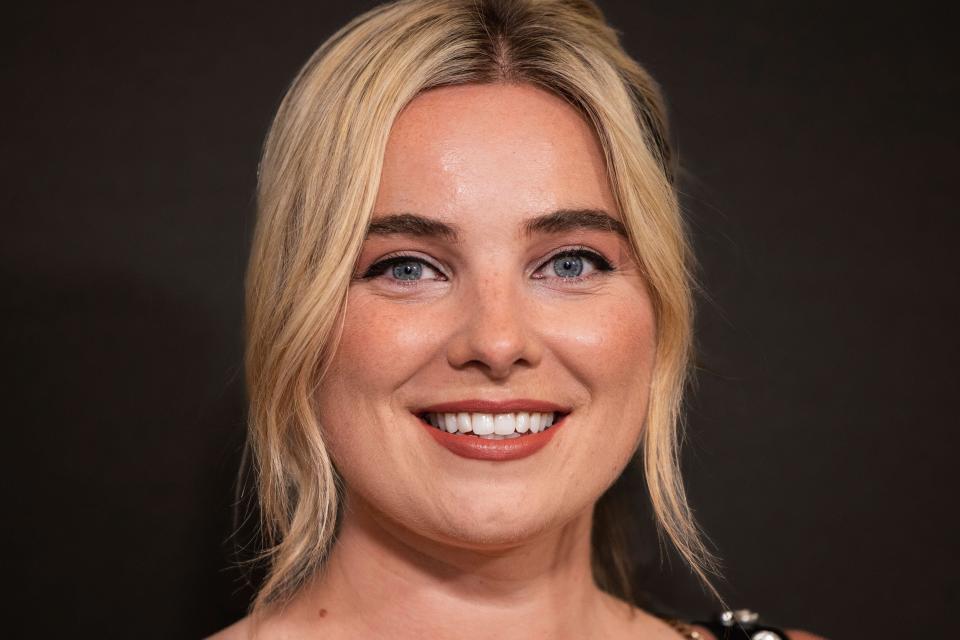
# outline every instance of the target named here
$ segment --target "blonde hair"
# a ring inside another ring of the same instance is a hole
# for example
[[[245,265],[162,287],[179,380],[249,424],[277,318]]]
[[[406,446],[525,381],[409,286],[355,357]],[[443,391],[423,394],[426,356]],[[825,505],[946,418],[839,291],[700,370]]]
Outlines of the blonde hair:
[[[708,586],[712,562],[687,505],[678,464],[681,400],[689,368],[692,335],[691,256],[677,202],[663,101],[656,83],[620,46],[616,32],[606,23],[600,10],[589,0],[402,0],[375,8],[349,22],[322,45],[300,70],[285,96],[267,136],[259,171],[258,214],[246,285],[246,372],[250,404],[248,440],[257,484],[268,572],[252,608],[288,601],[323,562],[334,540],[341,489],[312,401],[336,345],[353,266],[359,254],[375,200],[386,142],[396,115],[419,93],[435,87],[473,83],[529,83],[562,97],[592,123],[603,148],[614,195],[653,297],[657,326],[657,349],[646,422],[641,441],[644,474],[658,528]],[[594,554],[594,572],[600,586],[628,600],[632,597],[623,549]],[[595,523],[594,549],[605,538]]]

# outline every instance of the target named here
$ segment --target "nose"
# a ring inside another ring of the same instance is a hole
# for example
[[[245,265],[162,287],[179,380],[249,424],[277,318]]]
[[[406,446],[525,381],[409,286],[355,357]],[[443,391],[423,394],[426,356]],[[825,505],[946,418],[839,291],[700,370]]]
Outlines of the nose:
[[[541,361],[543,347],[537,336],[531,306],[525,303],[522,287],[501,276],[484,280],[463,293],[460,303],[460,324],[448,342],[447,359],[451,366],[458,370],[473,366],[483,370],[486,375],[493,379],[506,379],[516,368],[535,367]]]

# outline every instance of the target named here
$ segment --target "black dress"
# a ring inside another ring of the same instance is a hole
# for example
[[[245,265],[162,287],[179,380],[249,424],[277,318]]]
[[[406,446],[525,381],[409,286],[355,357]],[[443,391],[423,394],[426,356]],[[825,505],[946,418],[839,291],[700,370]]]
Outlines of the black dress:
[[[686,623],[673,619],[664,619],[668,624],[689,640],[705,640],[702,634],[693,629],[691,625],[698,625],[706,628],[719,640],[789,640],[788,635],[782,629],[761,623],[758,614],[745,608],[731,611],[725,611],[718,614],[711,620]]]

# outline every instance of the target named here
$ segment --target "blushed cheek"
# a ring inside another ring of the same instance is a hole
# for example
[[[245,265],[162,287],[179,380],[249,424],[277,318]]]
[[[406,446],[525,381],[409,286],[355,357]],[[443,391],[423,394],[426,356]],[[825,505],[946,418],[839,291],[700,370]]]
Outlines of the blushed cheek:
[[[604,370],[605,377],[622,377],[627,382],[634,380],[638,384],[645,384],[649,382],[654,362],[656,335],[653,314],[649,305],[624,305],[609,323],[610,333],[606,350],[608,356]]]
[[[380,480],[391,475],[384,470],[405,465],[397,456],[397,440],[403,432],[390,426],[404,408],[394,404],[396,391],[428,362],[435,348],[436,338],[431,327],[411,305],[406,306],[361,293],[349,300],[340,340],[327,374],[318,391],[318,410],[325,427],[331,454],[348,483],[356,488],[376,486],[383,492]]]
[[[595,394],[606,395],[618,388],[626,392],[648,381],[653,362],[656,335],[652,310],[647,299],[637,299],[625,296],[611,296],[584,309],[560,315],[552,320],[548,335],[554,351],[569,369]]]
[[[615,480],[636,450],[645,420],[649,399],[649,388],[654,362],[656,338],[654,317],[648,299],[624,295],[604,299],[605,304],[595,304],[591,320],[579,323],[567,342],[568,366],[587,389],[589,396],[589,410],[584,417],[589,428],[574,454],[580,463],[571,465],[589,464],[596,474],[597,490],[602,491]]]
[[[415,311],[413,306],[394,303],[368,295],[361,295],[349,301],[341,339],[331,372],[341,377],[341,384],[372,400],[378,395],[380,401],[420,370],[436,352],[441,341],[438,326],[427,313]]]

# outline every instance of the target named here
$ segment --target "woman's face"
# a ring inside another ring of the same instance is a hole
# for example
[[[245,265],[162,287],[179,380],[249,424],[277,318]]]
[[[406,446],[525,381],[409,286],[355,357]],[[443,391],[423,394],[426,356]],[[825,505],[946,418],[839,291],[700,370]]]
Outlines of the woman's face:
[[[372,224],[350,288],[341,342],[316,400],[334,461],[351,494],[391,524],[436,541],[474,549],[511,546],[586,514],[623,468],[635,449],[646,412],[655,345],[655,322],[649,293],[622,230],[598,140],[585,120],[561,99],[533,86],[496,84],[440,88],[420,94],[398,117],[389,137]],[[550,414],[555,424],[544,430],[544,414]]]

